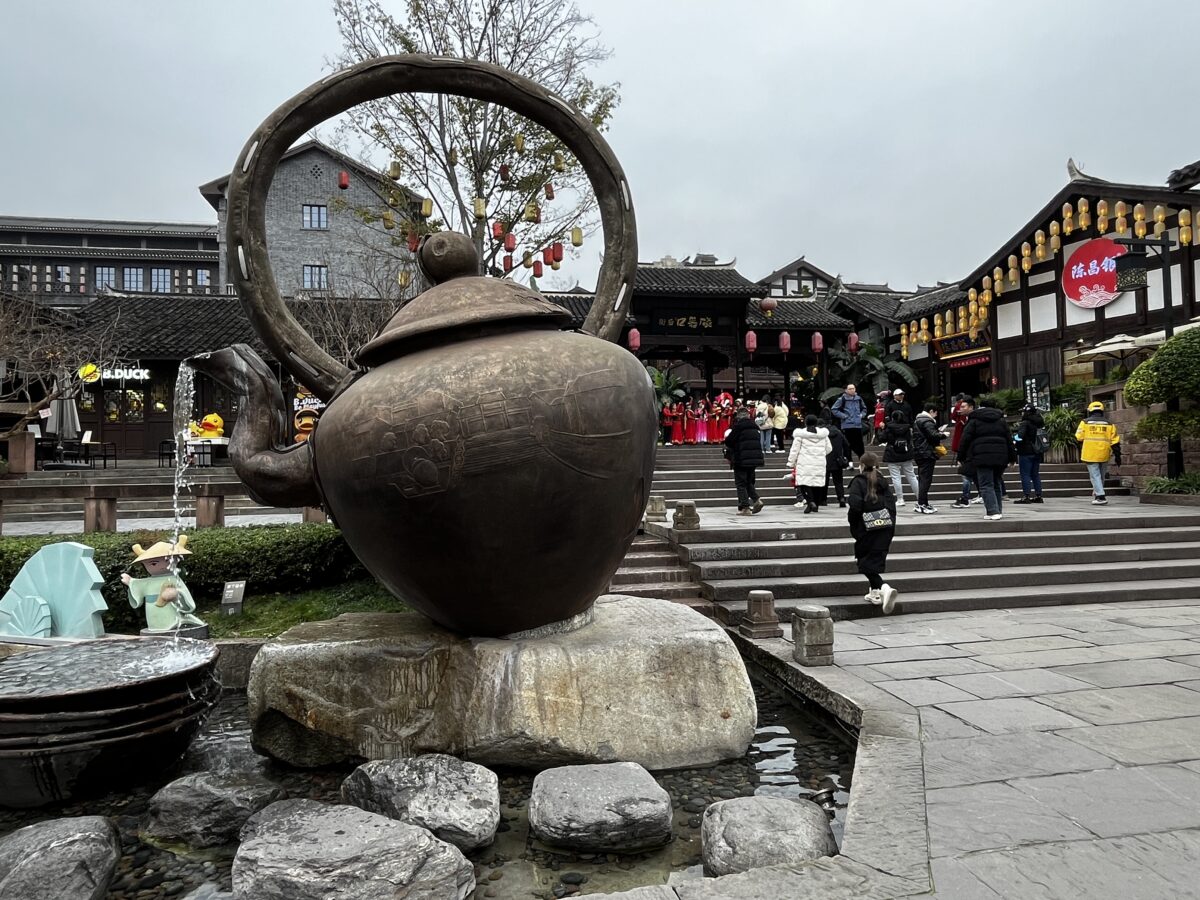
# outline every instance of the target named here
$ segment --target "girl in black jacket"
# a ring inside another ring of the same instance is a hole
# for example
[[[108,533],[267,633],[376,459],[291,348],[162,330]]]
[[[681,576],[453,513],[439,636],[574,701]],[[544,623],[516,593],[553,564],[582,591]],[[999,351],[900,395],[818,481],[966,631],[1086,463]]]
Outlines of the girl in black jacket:
[[[766,465],[759,430],[746,409],[739,409],[732,427],[723,442],[727,450],[727,457],[731,463],[738,495],[738,515],[750,515],[760,512],[764,506],[755,487],[756,469]]]
[[[860,473],[852,479],[848,491],[849,510],[848,523],[855,541],[854,553],[859,571],[867,578],[870,588],[864,598],[870,603],[882,606],[883,614],[890,614],[895,607],[897,591],[881,579],[885,570],[888,553],[895,529],[896,513],[896,498],[879,471],[879,459],[874,453],[866,453],[859,459]],[[868,529],[864,522],[864,513],[868,514],[885,509],[891,519],[891,526]]]
[[[827,498],[829,482],[832,481],[840,508],[846,508],[845,489],[843,471],[848,465],[850,460],[850,446],[843,432],[833,424],[832,416],[828,408],[823,408],[819,418],[820,425],[829,431],[829,437],[833,450],[828,454],[826,463],[827,473],[827,482],[822,491],[821,503]]]
[[[1039,504],[1043,503],[1040,467],[1042,456],[1037,444],[1038,431],[1044,427],[1044,419],[1036,406],[1028,405],[1022,411],[1022,420],[1016,433],[1016,448],[1022,484],[1023,497],[1015,501],[1016,504]]]

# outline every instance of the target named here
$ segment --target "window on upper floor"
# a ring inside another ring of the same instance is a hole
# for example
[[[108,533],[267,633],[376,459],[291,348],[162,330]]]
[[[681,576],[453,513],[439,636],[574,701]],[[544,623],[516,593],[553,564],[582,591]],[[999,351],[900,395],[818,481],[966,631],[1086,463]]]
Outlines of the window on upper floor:
[[[210,272],[206,269],[198,269],[195,274],[196,280],[196,285],[202,287],[207,287],[210,283]]]
[[[171,289],[171,270],[168,268],[153,268],[151,271],[151,291],[161,293],[170,293]]]
[[[123,270],[123,277],[122,281],[124,290],[129,291],[142,291],[144,288],[144,269],[133,267],[125,267]]]
[[[328,290],[328,267],[324,265],[304,265],[302,275],[302,285],[305,290]]]
[[[302,206],[302,229],[314,229],[321,230],[328,229],[328,210],[326,205],[310,205],[306,204]]]
[[[71,281],[71,270],[70,266],[62,265],[55,266],[55,281],[60,285],[64,285],[69,286]]]
[[[96,266],[94,272],[94,284],[96,292],[115,289],[116,285],[115,267],[103,266]]]

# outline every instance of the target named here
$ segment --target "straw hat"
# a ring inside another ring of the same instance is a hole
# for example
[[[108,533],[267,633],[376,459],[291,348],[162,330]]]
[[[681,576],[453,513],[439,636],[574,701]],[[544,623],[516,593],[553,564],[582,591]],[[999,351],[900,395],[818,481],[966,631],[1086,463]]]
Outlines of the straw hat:
[[[186,548],[188,537],[184,535],[180,535],[177,543],[173,545],[165,541],[160,541],[145,549],[138,543],[132,547],[135,554],[135,563],[155,559],[167,558],[177,556],[190,555],[191,551]]]

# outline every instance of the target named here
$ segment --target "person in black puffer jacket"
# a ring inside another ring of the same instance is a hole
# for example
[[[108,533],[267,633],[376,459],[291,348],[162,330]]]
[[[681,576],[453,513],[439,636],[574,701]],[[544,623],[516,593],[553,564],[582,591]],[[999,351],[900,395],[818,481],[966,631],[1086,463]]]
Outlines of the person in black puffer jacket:
[[[878,440],[886,445],[883,458],[887,465],[890,474],[897,505],[904,506],[902,477],[908,481],[916,502],[919,497],[919,486],[914,464],[915,448],[912,424],[906,419],[904,412],[898,409],[893,411]]]
[[[831,411],[827,408],[823,408],[819,416],[820,425],[829,431],[829,437],[833,450],[827,455],[827,482],[823,490],[823,498],[827,498],[829,482],[832,480],[840,508],[846,508],[844,477],[844,470],[850,463],[850,445],[842,431],[834,425]]]
[[[922,412],[917,415],[913,428],[915,455],[919,486],[917,511],[926,514],[938,512],[929,502],[928,494],[932,483],[936,461],[938,457],[936,448],[942,445],[943,436],[938,428],[936,420],[938,406],[937,402],[927,402]]]
[[[763,504],[755,487],[756,469],[764,466],[765,462],[760,433],[748,410],[743,408],[738,410],[734,423],[724,441],[727,450],[726,454],[731,463],[738,495],[738,515],[750,515],[761,511]]]
[[[1016,459],[1015,447],[1003,413],[991,398],[982,400],[978,409],[971,413],[964,428],[959,446],[958,457],[976,470],[980,489],[985,505],[985,519],[996,520],[1002,518],[1002,477],[1005,468]]]
[[[1025,405],[1022,414],[1022,419],[1016,434],[1016,448],[1022,484],[1023,497],[1015,501],[1016,504],[1043,504],[1040,466],[1043,456],[1039,451],[1037,441],[1038,431],[1044,427],[1045,423],[1040,411],[1034,405]]]
[[[864,598],[870,603],[882,606],[883,614],[891,614],[896,603],[897,591],[882,580],[882,575],[886,569],[887,557],[894,534],[896,521],[896,504],[894,495],[879,471],[879,459],[874,453],[865,453],[859,460],[861,472],[851,480],[848,491],[848,523],[854,542],[854,553],[858,571],[867,578],[870,589]],[[868,529],[863,515],[885,509],[891,521],[882,527]]]

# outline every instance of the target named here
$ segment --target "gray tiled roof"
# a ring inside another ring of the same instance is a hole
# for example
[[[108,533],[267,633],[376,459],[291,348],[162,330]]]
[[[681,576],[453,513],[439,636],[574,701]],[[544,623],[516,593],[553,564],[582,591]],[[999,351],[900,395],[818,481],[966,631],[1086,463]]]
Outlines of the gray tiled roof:
[[[85,326],[101,326],[116,319],[117,325],[117,341],[121,352],[144,360],[179,360],[200,352],[217,350],[239,342],[261,347],[237,297],[226,295],[194,296],[105,294],[79,313]]]
[[[565,292],[548,292],[544,295],[547,299],[564,307],[571,313],[572,318],[571,327],[578,328],[582,326],[594,301],[594,293],[586,293],[575,290]],[[632,326],[636,324],[635,319],[627,313],[626,324]]]
[[[684,265],[665,266],[649,264],[638,264],[634,287],[635,291],[644,295],[707,296],[726,296],[737,299],[766,296],[768,286],[751,282],[734,269],[728,266]]]
[[[837,315],[815,299],[791,299],[779,298],[779,304],[770,318],[766,316],[761,309],[761,300],[753,300],[748,304],[746,319],[748,325],[752,327],[764,327],[814,329],[820,328],[850,331],[853,327],[853,322]]]
[[[0,231],[78,232],[196,237],[217,239],[217,224],[143,221],[11,216],[0,216]]]
[[[965,300],[966,292],[957,284],[943,286],[914,295],[902,301],[896,310],[894,316],[894,322],[905,322],[931,315],[959,305]]]

